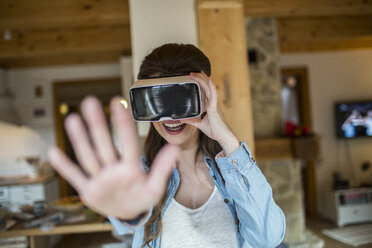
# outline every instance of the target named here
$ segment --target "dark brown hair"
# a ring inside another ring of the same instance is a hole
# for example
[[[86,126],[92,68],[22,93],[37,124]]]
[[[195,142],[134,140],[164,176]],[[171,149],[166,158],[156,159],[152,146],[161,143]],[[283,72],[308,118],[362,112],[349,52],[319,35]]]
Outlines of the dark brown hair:
[[[187,44],[178,44],[173,43],[163,45],[155,49],[148,55],[144,59],[139,70],[138,79],[148,78],[157,73],[164,74],[183,74],[193,72],[199,72],[204,71],[209,77],[211,74],[211,67],[209,59],[198,48],[193,45]],[[160,234],[162,230],[162,211],[165,205],[167,197],[166,193],[155,207],[154,205],[152,214],[145,226],[144,239],[143,247],[150,246],[150,242],[157,238]],[[145,156],[150,167],[158,151],[166,144],[166,142],[155,129],[152,124],[145,141],[144,148]],[[198,146],[195,159],[199,154],[206,154],[213,158],[221,149],[220,145],[215,141],[211,139],[203,133],[199,131]],[[155,231],[153,231],[153,227],[155,227]]]

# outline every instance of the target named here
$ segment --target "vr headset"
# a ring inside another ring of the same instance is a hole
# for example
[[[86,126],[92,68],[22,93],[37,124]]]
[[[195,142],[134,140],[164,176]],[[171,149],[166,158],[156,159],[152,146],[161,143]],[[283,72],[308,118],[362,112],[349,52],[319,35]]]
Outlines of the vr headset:
[[[198,82],[191,79],[189,75],[187,76],[160,77],[138,80],[133,84],[129,91],[131,107],[133,116],[136,121],[149,121],[153,122],[171,120],[177,120],[194,118],[204,114],[204,102],[205,94]]]

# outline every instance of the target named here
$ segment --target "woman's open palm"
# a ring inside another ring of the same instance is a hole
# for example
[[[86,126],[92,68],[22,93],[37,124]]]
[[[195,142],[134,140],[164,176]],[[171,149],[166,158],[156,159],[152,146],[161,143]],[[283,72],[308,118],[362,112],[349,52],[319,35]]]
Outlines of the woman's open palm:
[[[102,108],[98,100],[92,97],[88,97],[82,102],[81,111],[88,127],[89,135],[80,116],[76,114],[71,114],[66,118],[65,127],[80,166],[76,165],[61,151],[57,148],[50,149],[49,158],[53,166],[78,192],[84,204],[101,214],[114,216],[123,219],[132,219],[147,211],[160,200],[165,191],[168,178],[179,153],[179,148],[171,145],[166,145],[157,155],[151,167],[151,172],[147,173],[143,171],[139,155],[138,138],[134,124],[129,112],[123,107],[118,98],[112,100],[110,104],[112,121],[117,135],[120,141],[120,146],[122,153],[121,158],[116,152]]]

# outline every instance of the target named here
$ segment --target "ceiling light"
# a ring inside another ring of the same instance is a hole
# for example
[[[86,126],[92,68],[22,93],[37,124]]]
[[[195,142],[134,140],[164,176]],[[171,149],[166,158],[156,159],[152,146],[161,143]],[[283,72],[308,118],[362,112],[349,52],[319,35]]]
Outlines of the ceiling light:
[[[11,41],[12,39],[12,33],[10,29],[6,29],[3,34],[3,39],[6,41]]]
[[[60,113],[64,116],[65,115],[69,112],[69,106],[65,103],[61,103],[59,107],[59,109]]]

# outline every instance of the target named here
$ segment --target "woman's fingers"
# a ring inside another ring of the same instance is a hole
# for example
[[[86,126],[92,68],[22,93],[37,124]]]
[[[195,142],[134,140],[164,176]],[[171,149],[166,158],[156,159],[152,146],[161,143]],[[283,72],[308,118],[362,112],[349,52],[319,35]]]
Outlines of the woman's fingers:
[[[211,96],[211,94],[208,83],[207,84],[208,80],[207,82],[200,73],[192,73],[191,72],[190,77],[193,79],[198,82],[205,92],[206,93],[206,97],[209,99]]]
[[[216,109],[217,107],[217,90],[215,84],[214,84],[212,79],[210,78],[202,71],[201,73],[192,73],[190,74],[191,78],[197,81],[201,86],[204,90],[206,94],[207,99],[208,99],[207,103],[207,107],[209,108]]]
[[[138,138],[136,129],[133,121],[128,110],[127,111],[120,102],[120,98],[115,98],[111,100],[110,106],[112,115],[113,126],[119,138],[122,152],[122,155],[124,159],[129,165],[138,166],[139,160],[139,155]]]
[[[200,118],[193,118],[189,119],[181,120],[181,124],[182,123],[188,124],[194,126],[198,128],[200,128],[201,125],[203,120]]]
[[[88,181],[88,179],[76,165],[62,152],[57,148],[55,147],[56,148],[51,148],[48,152],[48,156],[50,161],[52,165],[58,172],[63,177],[79,192],[83,191]]]
[[[68,136],[72,145],[77,158],[79,162],[87,173],[91,176],[95,176],[100,170],[100,165],[90,143],[88,135],[85,127],[79,115],[75,114],[71,114],[66,118],[65,125]]]
[[[165,191],[169,176],[173,168],[175,167],[177,158],[178,158],[180,152],[180,148],[176,146],[167,144],[158,153],[155,158],[151,167],[151,171],[147,181],[145,184],[145,192],[148,192],[150,196],[154,199],[160,199]]]
[[[92,97],[87,97],[83,102],[81,107],[83,116],[87,123],[93,142],[95,148],[101,161],[103,166],[110,165],[114,165],[117,161],[117,156],[113,144],[105,116],[102,107],[100,103],[96,98]]]
[[[202,77],[203,77],[205,81],[208,81],[209,80],[209,76],[203,71],[200,72],[202,73],[200,73]]]
[[[217,97],[218,99],[217,91],[216,87],[212,79],[210,79],[208,83],[211,91],[210,105],[213,106],[217,107]]]

